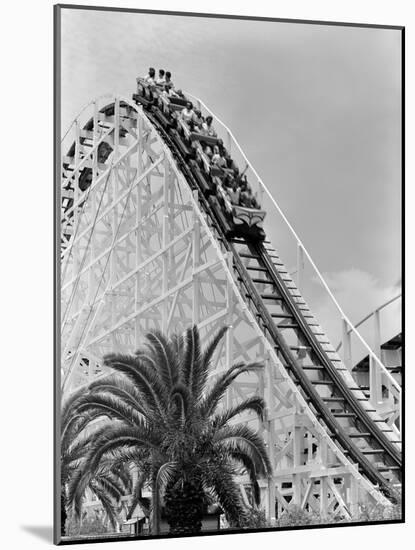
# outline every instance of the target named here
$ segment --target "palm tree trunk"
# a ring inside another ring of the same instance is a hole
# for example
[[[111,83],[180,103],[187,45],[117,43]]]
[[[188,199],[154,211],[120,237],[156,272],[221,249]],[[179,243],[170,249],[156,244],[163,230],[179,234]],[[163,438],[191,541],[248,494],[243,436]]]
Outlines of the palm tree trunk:
[[[178,482],[169,484],[166,489],[165,506],[166,515],[169,525],[171,534],[196,534],[201,532],[204,513],[206,510],[206,503],[205,494],[199,478],[195,478],[191,481]]]
[[[156,477],[154,477],[152,481],[152,505],[151,518],[152,530],[154,535],[160,535],[160,508],[159,493],[156,481]]]
[[[67,518],[66,505],[66,500],[65,489],[62,483],[61,488],[61,498],[60,502],[61,510],[61,536],[65,536],[66,532],[66,522]]]

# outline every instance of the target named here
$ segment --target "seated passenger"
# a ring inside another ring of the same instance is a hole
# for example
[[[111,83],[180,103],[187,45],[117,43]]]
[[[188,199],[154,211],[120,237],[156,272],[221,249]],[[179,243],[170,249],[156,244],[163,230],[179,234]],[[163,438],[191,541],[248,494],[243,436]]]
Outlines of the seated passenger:
[[[243,206],[247,208],[259,209],[260,207],[255,197],[252,192],[252,189],[248,186],[247,186],[245,191],[241,192],[241,197],[240,202],[241,206]]]
[[[202,145],[202,151],[198,147],[196,150],[196,159],[200,165],[203,161],[202,156],[202,152],[206,155],[208,161],[210,162],[211,160],[212,155],[212,151],[210,147],[205,145],[204,148]]]
[[[204,143],[203,146],[203,151],[207,156],[210,160],[211,158],[212,160],[213,152],[210,146],[209,145]]]
[[[192,118],[193,127],[194,131],[200,133],[202,129],[203,119],[202,115],[200,110],[195,110],[194,113],[193,120]]]
[[[261,207],[259,203],[256,198],[256,195],[253,195],[251,190],[251,207],[259,210]]]
[[[229,153],[223,146],[223,144],[222,143],[223,152],[224,150],[223,155],[225,159],[227,168],[235,171],[238,170],[238,169],[235,163],[231,157]]]
[[[162,86],[164,86],[166,82],[165,77],[165,71],[162,69],[159,70],[159,75],[157,79],[156,80],[156,84]]]
[[[247,207],[245,208],[250,208],[251,206],[251,202],[250,195],[248,189],[248,184],[246,180],[241,182],[240,187],[240,206]]]
[[[155,84],[155,69],[151,67],[150,66],[148,74],[144,79],[145,82],[150,86],[154,86]]]
[[[233,187],[234,183],[234,179],[232,175],[230,174],[225,174],[225,175],[222,181],[223,186],[226,190],[228,193]]]
[[[166,84],[163,86],[163,90],[162,92],[163,96],[168,97],[179,97],[178,93],[172,88],[166,85]]]
[[[218,176],[214,176],[210,178],[211,180],[212,185],[211,187],[213,191],[217,194],[218,190],[218,188],[222,185],[221,180]]]
[[[184,99],[184,96],[181,90],[176,90],[172,87],[169,87],[169,86],[165,84],[164,87],[162,94],[167,97],[180,98]]]
[[[186,104],[185,108],[180,112],[180,118],[189,126],[191,125],[194,115],[193,106],[192,102],[188,101]]]
[[[246,190],[245,190],[240,193],[240,206],[247,208],[251,208],[251,203],[248,191]]]
[[[239,168],[236,166],[235,165],[234,171],[237,182],[240,187],[244,182],[245,187],[249,186],[248,185],[247,177],[245,173],[248,168],[248,165],[246,165],[246,166],[242,173],[239,172]]]
[[[202,123],[202,133],[205,135],[213,137],[217,137],[217,134],[212,124],[213,121],[213,117],[209,115],[208,117],[207,115],[205,122]]]
[[[225,168],[226,166],[226,161],[222,155],[221,156],[220,151],[218,145],[214,145],[212,160],[212,163],[220,168]]]
[[[172,96],[172,91],[168,86],[164,85],[163,88],[162,92],[161,92],[163,96],[168,97]]]
[[[230,197],[232,204],[237,205],[239,205],[240,199],[240,189],[236,182],[234,180],[232,188],[228,190],[228,193]]]
[[[166,85],[169,89],[173,89],[173,91],[175,87],[171,79],[171,73],[170,71],[166,71],[165,76],[165,87]]]

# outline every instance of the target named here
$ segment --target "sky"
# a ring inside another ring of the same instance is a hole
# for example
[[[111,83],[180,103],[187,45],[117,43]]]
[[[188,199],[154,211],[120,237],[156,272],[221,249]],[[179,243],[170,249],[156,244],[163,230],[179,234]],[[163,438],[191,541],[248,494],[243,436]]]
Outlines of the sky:
[[[398,30],[361,28],[130,13],[120,13],[63,9],[62,14],[62,128],[63,133],[83,106],[95,97],[107,93],[118,93],[130,97],[135,88],[135,76],[146,74],[149,66],[171,70],[175,85],[202,99],[232,131],[250,161],[275,198],[323,274],[347,315],[355,322],[401,290],[401,38]],[[329,306],[324,295],[318,295],[318,319],[330,319]],[[279,233],[274,227],[272,239],[279,251]]]

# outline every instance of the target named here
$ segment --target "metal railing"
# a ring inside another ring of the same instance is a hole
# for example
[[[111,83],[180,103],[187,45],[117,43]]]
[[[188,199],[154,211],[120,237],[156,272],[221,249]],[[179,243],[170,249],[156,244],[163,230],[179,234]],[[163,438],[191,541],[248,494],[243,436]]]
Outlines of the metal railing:
[[[371,401],[378,404],[378,409],[384,413],[391,412],[395,422],[398,420],[398,414],[392,412],[394,405],[394,398],[396,385],[400,385],[399,381],[388,371],[389,376],[386,377],[383,370],[379,372],[371,356],[369,354],[369,365],[368,374],[364,378],[368,376],[369,388]],[[364,328],[367,335],[371,340],[373,352],[382,362],[382,317],[381,313],[385,311],[389,306],[396,305],[403,295],[400,294],[388,300],[369,314],[364,317],[355,325],[355,329],[359,328],[360,333]],[[350,329],[344,331],[342,339],[337,346],[336,351],[339,351],[341,348],[348,349],[352,348],[353,333]],[[391,376],[395,381],[394,387],[390,388],[390,380]],[[360,362],[355,360],[353,366]]]
[[[374,351],[381,360],[381,343],[382,341],[381,312],[389,306],[398,300],[402,298],[402,294],[400,293],[392,298],[388,300],[380,306],[367,315],[354,325],[355,329],[356,329],[362,326],[367,322],[371,320],[373,324],[372,327],[374,337],[374,341],[373,345]],[[339,351],[345,341],[341,340],[337,346],[335,351]],[[349,329],[346,334],[347,338],[351,334],[351,330]]]

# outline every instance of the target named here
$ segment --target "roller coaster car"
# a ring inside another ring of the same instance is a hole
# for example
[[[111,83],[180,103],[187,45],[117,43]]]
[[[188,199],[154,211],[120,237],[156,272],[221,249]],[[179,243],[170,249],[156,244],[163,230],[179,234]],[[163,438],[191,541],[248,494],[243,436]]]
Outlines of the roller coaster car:
[[[134,93],[132,97],[135,102],[143,105],[143,107],[148,108],[150,108],[153,104],[153,100],[151,99],[149,99],[143,95],[138,93]]]
[[[256,209],[248,208],[237,205],[233,205],[233,221],[235,225],[235,234],[256,240],[264,240],[265,234],[262,228],[262,224],[266,214],[265,211]]]
[[[168,131],[172,126],[172,122],[171,119],[166,116],[161,109],[155,106],[152,106],[151,109],[154,114],[163,127]]]
[[[192,141],[196,140],[202,143],[203,142],[210,145],[215,145],[219,144],[220,140],[216,137],[203,134],[195,132],[190,133],[190,138]]]
[[[237,236],[245,238],[252,241],[261,241],[265,239],[265,234],[262,228],[262,224],[266,214],[265,211],[232,204],[226,192],[221,185],[216,188],[219,201],[223,206],[224,211],[228,220],[228,224],[232,226],[231,234],[227,236]]]
[[[183,107],[185,107],[188,102],[188,100],[184,98],[169,96],[169,98],[168,98],[171,104],[176,105]]]
[[[185,160],[187,161],[194,156],[194,152],[187,144],[184,139],[183,140],[179,133],[176,129],[171,129],[170,132],[171,135],[173,140],[179,149]]]
[[[222,206],[216,196],[210,196],[208,199],[210,205],[214,211],[217,218],[218,218],[226,236],[229,238],[233,237],[235,235],[232,226],[229,222],[228,217],[224,215]]]
[[[266,214],[263,210],[248,208],[232,204],[227,194],[221,185],[216,185],[212,179],[214,168],[210,166],[208,159],[204,159],[204,151],[199,151],[201,159],[206,165],[204,174],[194,158],[197,148],[201,149],[200,142],[204,141],[212,145],[219,143],[219,139],[211,136],[207,136],[191,131],[183,121],[179,120],[175,124],[174,111],[186,104],[187,100],[180,98],[169,98],[169,105],[170,117],[163,111],[159,101],[155,104],[142,95],[145,90],[144,86],[138,86],[144,91],[133,95],[134,100],[153,112],[159,123],[169,132],[172,139],[190,168],[202,192],[208,199],[221,223],[227,237],[240,236],[252,241],[261,241],[265,239],[265,234],[261,226]],[[221,176],[227,169],[217,169]]]
[[[209,196],[215,194],[216,190],[216,185],[210,181],[210,177],[203,173],[202,172],[197,162],[192,159],[189,163],[190,168],[198,183],[201,190],[205,196]]]

